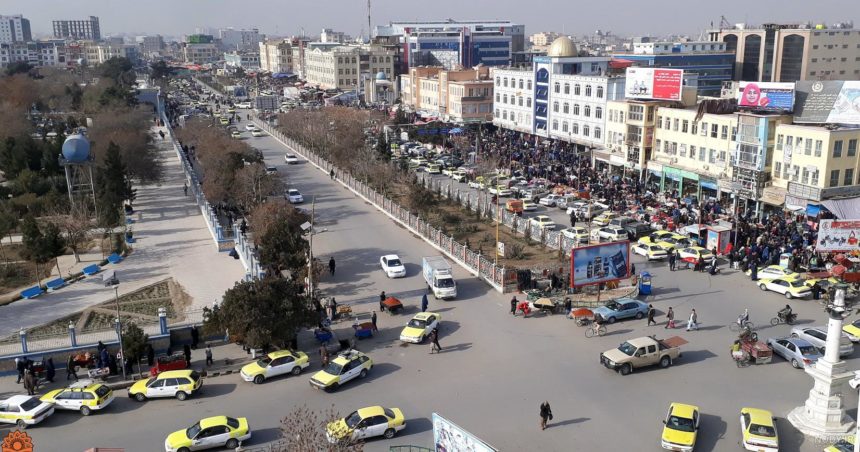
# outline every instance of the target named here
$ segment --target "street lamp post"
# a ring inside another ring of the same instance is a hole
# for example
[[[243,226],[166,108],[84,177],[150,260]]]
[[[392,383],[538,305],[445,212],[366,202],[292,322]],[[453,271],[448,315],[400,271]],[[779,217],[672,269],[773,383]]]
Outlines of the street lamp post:
[[[122,368],[123,379],[126,380],[127,379],[125,361],[126,357],[124,353],[122,333],[122,326],[120,312],[120,306],[118,296],[118,290],[119,282],[113,285],[115,292],[115,297],[117,325],[118,339],[119,337],[120,354],[123,361],[119,364]]]

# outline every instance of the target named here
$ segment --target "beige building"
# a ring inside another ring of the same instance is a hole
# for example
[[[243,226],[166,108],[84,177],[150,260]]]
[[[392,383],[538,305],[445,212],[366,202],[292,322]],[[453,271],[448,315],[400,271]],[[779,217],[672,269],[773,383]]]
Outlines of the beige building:
[[[561,36],[559,33],[553,32],[542,32],[533,34],[528,38],[533,47],[543,48],[547,47],[553,43],[557,38]]]
[[[305,78],[309,84],[316,85],[323,89],[338,89],[347,91],[357,89],[362,82],[362,78],[372,77],[382,71],[389,79],[394,73],[394,52],[373,46],[338,46],[329,48],[317,47],[312,50],[306,49],[303,69]]]
[[[608,153],[608,163],[613,166],[623,166],[625,171],[632,170],[642,176],[646,167],[652,156],[652,152],[658,107],[668,105],[668,102],[636,100],[607,101],[607,109],[605,131],[605,150],[592,152]]]
[[[183,52],[183,56],[186,63],[201,64],[211,63],[216,61],[221,57],[222,53],[216,44],[212,43],[184,43]]]
[[[823,25],[799,24],[766,24],[760,27],[749,27],[744,24],[738,24],[732,28],[708,31],[710,40],[725,42],[728,51],[736,52],[734,76],[736,80],[749,81],[782,82],[794,82],[798,80],[860,80],[860,32],[850,24],[839,24],[842,28],[827,28]]]
[[[493,87],[489,68],[485,66],[476,66],[475,68],[462,70],[446,70],[441,67],[415,67],[410,69],[409,73],[400,77],[401,89],[401,100],[406,107],[427,117],[434,117],[453,122],[483,122],[492,121]]]
[[[820,201],[835,198],[860,196],[860,154],[858,154],[858,142],[860,142],[860,128],[832,127],[803,125],[781,124],[776,127],[776,143],[773,155],[771,196],[774,206],[783,201],[788,209],[806,209],[807,204],[818,205]]]
[[[92,43],[85,46],[86,62],[91,65],[101,64],[112,58],[117,57],[126,58],[134,62],[139,58],[139,53],[138,46],[122,44],[118,45]]]
[[[293,53],[291,44],[289,40],[284,39],[282,40],[273,40],[263,41],[259,43],[259,58],[261,70],[273,73],[282,73],[293,72]]]

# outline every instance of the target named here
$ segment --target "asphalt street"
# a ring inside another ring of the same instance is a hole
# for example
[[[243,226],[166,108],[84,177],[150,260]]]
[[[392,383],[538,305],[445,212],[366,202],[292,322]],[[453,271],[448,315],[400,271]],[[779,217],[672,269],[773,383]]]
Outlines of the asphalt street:
[[[746,406],[770,409],[779,419],[781,451],[817,451],[826,445],[798,434],[784,418],[790,410],[804,402],[813,380],[776,356],[773,363],[737,369],[728,352],[735,335],[726,327],[747,307],[755,324],[765,325],[786,302],[780,295],[762,292],[739,273],[730,270],[714,277],[686,270],[670,273],[666,265],[634,259],[638,270],[654,273],[654,295],[647,298],[661,313],[673,306],[678,320],[685,320],[693,307],[699,313],[699,331],[663,330],[664,316],[658,318],[662,325],[647,327],[644,320],[623,321],[609,326],[607,336],[587,339],[582,328],[562,316],[512,317],[509,313],[510,295],[503,296],[458,268],[459,298],[452,301],[431,301],[429,310],[442,313],[441,354],[430,354],[428,345],[403,345],[397,340],[401,329],[416,308],[423,282],[419,273],[421,256],[438,253],[308,163],[286,166],[283,161],[284,147],[271,137],[249,138],[248,142],[259,149],[289,183],[303,193],[308,203],[315,196],[318,226],[327,229],[314,239],[314,253],[325,262],[333,255],[337,263],[336,275],[323,277],[322,288],[342,301],[366,301],[381,291],[406,293],[407,314],[379,316],[380,334],[357,345],[374,360],[374,368],[366,379],[353,381],[331,395],[311,388],[307,379],[320,367],[316,349],[306,334],[302,342],[313,361],[304,375],[274,380],[259,386],[243,382],[237,375],[207,379],[203,396],[182,402],[170,399],[137,403],[118,393],[119,399],[103,413],[86,418],[71,412],[61,412],[29,431],[38,450],[82,450],[88,447],[125,447],[129,452],[161,450],[166,435],[210,415],[247,416],[254,433],[253,444],[276,439],[281,418],[299,404],[322,410],[334,405],[341,415],[371,404],[402,408],[408,427],[392,440],[370,440],[365,450],[382,451],[393,445],[432,446],[431,412],[438,412],[502,451],[541,450],[660,451],[661,422],[671,401],[699,405],[702,415],[697,451],[740,450],[739,410]],[[646,369],[623,377],[600,366],[598,354],[632,337],[680,335],[689,341],[680,360],[669,369]],[[378,257],[394,251],[407,263],[408,277],[389,281],[378,267]],[[812,301],[792,301],[801,324],[825,323],[823,310]],[[546,431],[539,430],[538,408],[545,399],[550,402],[555,417]],[[761,338],[788,334],[790,326],[760,327]],[[846,402],[854,414],[858,395],[846,387]],[[360,303],[356,310],[372,310],[376,304]],[[848,369],[858,368],[856,358],[851,357]],[[348,323],[337,324],[345,332]]]

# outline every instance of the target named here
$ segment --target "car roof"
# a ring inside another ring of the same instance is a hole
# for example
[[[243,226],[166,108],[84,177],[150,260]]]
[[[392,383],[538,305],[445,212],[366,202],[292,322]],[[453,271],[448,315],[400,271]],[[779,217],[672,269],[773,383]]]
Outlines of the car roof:
[[[669,405],[673,415],[685,418],[692,418],[694,411],[699,411],[698,407],[693,405],[686,404],[674,402]]]
[[[433,312],[420,312],[422,313],[418,313],[412,318],[415,319],[422,320],[426,320],[429,316],[434,315],[432,316],[437,316],[439,315]]]
[[[227,421],[227,416],[222,415],[220,416],[216,416],[202,419],[199,421],[201,429],[209,428],[213,426],[226,425]]]
[[[63,389],[76,389],[80,390],[81,389],[92,390],[102,385],[101,383],[97,383],[90,379],[83,379],[85,380],[80,380]]]
[[[366,355],[357,350],[351,350],[341,353],[332,361],[342,365],[347,363],[354,359]]]
[[[14,395],[2,401],[1,403],[9,405],[20,405],[30,399],[35,398],[34,396],[24,395]]]
[[[750,415],[750,422],[755,424],[767,426],[773,426],[773,416],[771,412],[767,410],[755,408],[745,407],[741,409],[741,413],[748,414]]]
[[[381,406],[373,406],[371,407],[367,407],[357,410],[357,412],[362,419],[374,416],[384,415],[384,408]]]
[[[280,350],[269,353],[268,356],[272,359],[274,359],[286,356],[295,356],[295,354],[288,350]]]
[[[775,339],[775,340],[784,339],[798,346],[812,346],[812,344],[806,340],[798,337],[792,337],[788,336],[790,337],[776,338]]]
[[[298,194],[299,190],[294,188],[290,188],[289,187],[288,192],[297,192]]]
[[[388,254],[390,255],[385,255],[381,257],[391,260],[389,259],[399,259],[399,256],[395,254]]]
[[[175,370],[165,371],[158,374],[157,379],[173,378],[182,377],[189,377],[193,370],[191,369],[184,369],[180,370]]]

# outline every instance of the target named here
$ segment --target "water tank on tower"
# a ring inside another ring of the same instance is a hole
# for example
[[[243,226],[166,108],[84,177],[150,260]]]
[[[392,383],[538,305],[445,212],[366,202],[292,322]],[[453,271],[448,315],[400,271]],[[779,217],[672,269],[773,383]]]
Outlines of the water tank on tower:
[[[72,134],[67,137],[62,147],[62,152],[64,159],[71,163],[82,163],[90,159],[90,144],[86,137],[80,134]]]

